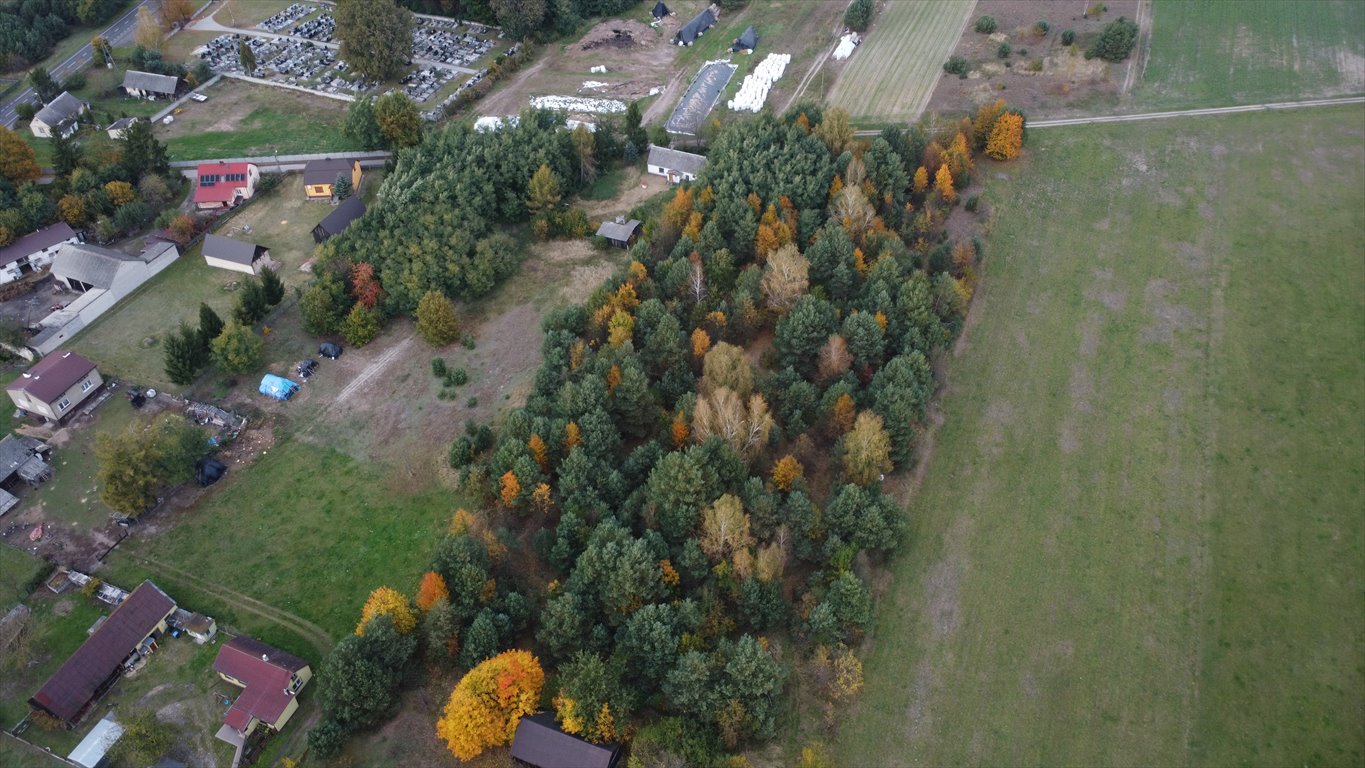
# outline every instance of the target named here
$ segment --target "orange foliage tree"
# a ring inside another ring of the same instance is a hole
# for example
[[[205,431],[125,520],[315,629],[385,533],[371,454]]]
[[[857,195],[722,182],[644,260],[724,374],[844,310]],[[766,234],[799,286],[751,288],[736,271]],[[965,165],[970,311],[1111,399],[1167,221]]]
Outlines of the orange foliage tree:
[[[428,571],[424,575],[419,587],[415,600],[418,609],[425,613],[439,599],[449,600],[450,595],[448,587],[444,579],[439,573]]]
[[[671,427],[671,432],[675,448],[682,448],[686,443],[690,434],[690,428],[685,411],[679,410],[675,415]]]
[[[500,486],[500,495],[502,502],[505,506],[511,507],[515,504],[521,493],[521,485],[516,475],[513,471],[509,470],[501,477]]]
[[[565,428],[565,440],[564,442],[566,451],[571,450],[581,442],[581,430],[578,424],[573,421],[569,421]]]
[[[913,178],[912,191],[915,195],[922,195],[928,187],[928,172],[924,166],[920,166],[916,171]]]
[[[436,726],[437,735],[445,740],[450,751],[460,760],[469,760],[490,748],[510,743],[521,718],[537,711],[544,680],[544,672],[535,656],[525,650],[509,650],[482,662],[469,671],[456,685]]]
[[[533,434],[528,440],[528,448],[533,458],[542,471],[547,468],[548,458],[548,454],[547,447],[543,439],[537,434]]]
[[[789,491],[796,480],[804,475],[804,469],[798,460],[790,455],[784,455],[775,465],[772,472],[772,479],[775,486],[782,491]]]
[[[691,335],[691,346],[694,357],[699,358],[703,358],[711,345],[711,340],[710,336],[705,330],[698,328],[693,331]]]
[[[996,122],[986,146],[986,154],[995,159],[1005,161],[1017,158],[1021,151],[1022,143],[1023,117],[1016,113],[1004,113]]]
[[[954,186],[951,171],[946,163],[940,166],[935,178],[935,186],[945,202],[951,203],[956,200],[957,195]]]
[[[365,262],[359,262],[353,266],[351,274],[354,298],[360,303],[369,308],[374,308],[381,297],[382,289],[375,277],[373,265]]]
[[[409,632],[416,626],[417,620],[407,597],[393,588],[384,586],[375,589],[368,598],[362,610],[362,618],[355,631],[356,635],[363,635],[365,625],[371,620],[381,615],[391,615],[396,631],[403,633]]]

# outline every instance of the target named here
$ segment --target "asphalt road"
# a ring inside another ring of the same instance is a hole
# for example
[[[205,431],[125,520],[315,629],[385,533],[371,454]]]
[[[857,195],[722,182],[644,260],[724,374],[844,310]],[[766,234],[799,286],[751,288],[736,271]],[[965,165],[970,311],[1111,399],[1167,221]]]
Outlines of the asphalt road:
[[[136,27],[138,9],[144,5],[148,5],[152,0],[143,0],[115,20],[102,34],[110,42],[111,46],[120,46],[128,44],[132,40]],[[65,61],[48,70],[55,80],[60,81],[74,73],[89,67],[93,58],[93,49],[88,43],[74,53]],[[36,96],[32,88],[25,88],[0,108],[0,123],[10,128],[14,128],[18,118],[16,109],[19,104],[37,102]]]

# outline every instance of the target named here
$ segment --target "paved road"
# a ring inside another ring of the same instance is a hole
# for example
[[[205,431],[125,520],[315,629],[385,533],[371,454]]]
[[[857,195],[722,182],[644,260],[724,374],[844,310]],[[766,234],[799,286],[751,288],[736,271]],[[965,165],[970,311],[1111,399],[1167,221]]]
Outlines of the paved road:
[[[1098,116],[1030,121],[1026,124],[1028,129],[1142,121],[1180,117],[1217,115],[1274,110],[1283,110],[1353,104],[1365,104],[1365,96],[1346,97],[1223,107],[1180,110],[1176,111]],[[881,132],[877,130],[855,130],[855,135],[861,137],[877,136]]]
[[[136,28],[138,8],[150,4],[153,0],[145,0],[133,7],[113,22],[102,34],[114,47],[125,45],[131,41]],[[88,43],[74,53],[65,61],[48,70],[55,80],[60,81],[75,72],[83,70],[90,66],[93,59],[93,49]],[[14,127],[18,119],[16,108],[19,104],[37,102],[36,93],[30,88],[26,88],[0,108],[0,123],[10,128]]]

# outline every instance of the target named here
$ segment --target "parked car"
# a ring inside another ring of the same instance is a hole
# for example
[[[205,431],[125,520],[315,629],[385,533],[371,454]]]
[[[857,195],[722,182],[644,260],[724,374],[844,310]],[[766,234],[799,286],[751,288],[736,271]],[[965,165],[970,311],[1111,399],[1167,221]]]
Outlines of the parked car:
[[[200,103],[208,101],[208,96],[198,92],[192,92],[189,94],[189,98],[195,101]]]

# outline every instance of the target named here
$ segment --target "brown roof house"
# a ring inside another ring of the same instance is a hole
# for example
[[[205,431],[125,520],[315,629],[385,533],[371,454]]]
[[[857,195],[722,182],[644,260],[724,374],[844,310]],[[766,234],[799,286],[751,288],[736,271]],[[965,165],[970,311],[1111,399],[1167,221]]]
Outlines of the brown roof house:
[[[28,702],[34,709],[45,712],[70,726],[75,724],[117,681],[123,672],[157,649],[155,638],[167,629],[167,619],[175,610],[175,602],[150,581],[143,581],[114,611],[85,642],[47,681]]]
[[[214,234],[206,234],[203,246],[203,255],[207,264],[214,267],[256,275],[260,269],[270,264],[269,250],[263,246]]]
[[[7,393],[19,409],[42,416],[49,421],[59,421],[70,415],[79,404],[94,394],[103,381],[94,363],[72,351],[44,357],[7,386]]]
[[[215,736],[221,740],[238,747],[239,755],[249,735],[260,725],[279,732],[298,709],[297,695],[312,677],[311,669],[306,661],[252,638],[238,635],[220,649],[213,668],[223,680],[243,689],[224,716],[224,725]]]
[[[333,186],[339,174],[349,175],[353,192],[359,190],[363,177],[363,173],[358,160],[336,159],[310,160],[305,166],[303,173],[303,181],[307,198],[311,200],[330,200],[334,194]]]

